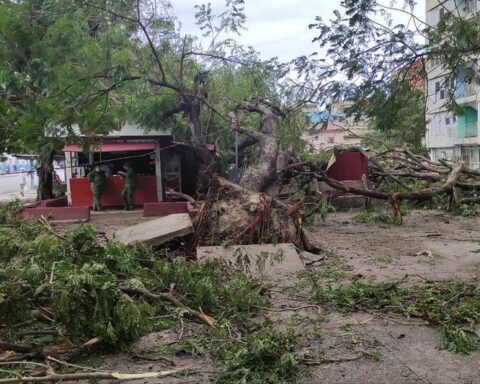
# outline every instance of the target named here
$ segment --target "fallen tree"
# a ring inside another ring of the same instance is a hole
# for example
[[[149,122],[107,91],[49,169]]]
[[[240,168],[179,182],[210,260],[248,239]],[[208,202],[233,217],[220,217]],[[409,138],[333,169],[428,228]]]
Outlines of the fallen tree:
[[[59,234],[47,222],[24,222],[16,220],[14,215],[6,215],[6,221],[0,227],[0,240],[3,245],[0,251],[0,362],[40,360],[50,357],[66,360],[75,358],[95,348],[117,349],[156,329],[157,322],[151,320],[157,316],[169,316],[183,323],[183,319],[197,321],[210,326],[214,324],[214,316],[235,323],[257,311],[256,307],[266,306],[267,302],[256,289],[258,283],[246,275],[226,269],[218,260],[199,263],[188,261],[183,254],[162,258],[150,247],[140,244],[128,246],[98,238],[94,229],[87,225],[68,233]]]
[[[303,227],[303,198],[288,204],[279,198],[283,180],[282,170],[290,162],[291,152],[282,147],[280,132],[280,125],[286,114],[278,107],[264,100],[244,100],[237,106],[236,110],[260,115],[260,124],[257,130],[242,125],[238,116],[233,112],[229,114],[231,130],[245,135],[246,139],[240,144],[240,148],[245,149],[253,145],[258,145],[259,154],[255,162],[246,166],[237,184],[219,177],[213,177],[209,192],[199,209],[195,221],[196,233],[193,245],[211,245],[224,242],[231,243],[266,243],[291,242],[301,248],[305,248],[311,251],[318,251],[320,247],[309,233]]]
[[[444,160],[435,162],[423,156],[413,153],[406,149],[391,149],[377,154],[368,154],[362,151],[369,161],[369,183],[371,187],[367,185],[363,188],[354,186],[334,179],[329,176],[325,168],[311,162],[301,162],[288,165],[283,169],[284,173],[293,172],[297,175],[302,175],[325,183],[337,193],[326,193],[336,197],[339,193],[357,195],[386,201],[390,203],[399,222],[402,223],[402,213],[400,207],[401,201],[421,202],[430,201],[435,197],[446,198],[445,206],[451,209],[460,204],[473,204],[479,201],[476,193],[480,187],[480,172],[466,168],[464,162],[450,163]],[[460,199],[458,195],[460,190],[463,194]]]

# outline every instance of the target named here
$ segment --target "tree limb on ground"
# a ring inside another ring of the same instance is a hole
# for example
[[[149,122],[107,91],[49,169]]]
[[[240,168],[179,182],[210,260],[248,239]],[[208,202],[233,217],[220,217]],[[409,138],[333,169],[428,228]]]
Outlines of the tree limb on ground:
[[[300,171],[306,167],[314,178],[324,182],[332,188],[348,193],[383,200],[389,201],[392,205],[399,221],[402,222],[402,215],[399,208],[399,203],[403,200],[408,200],[412,201],[429,199],[438,195],[452,193],[455,186],[464,168],[464,163],[459,161],[453,168],[448,178],[443,185],[437,187],[414,191],[400,192],[383,192],[367,189],[363,189],[349,186],[342,182],[330,178],[324,170],[311,163],[302,163],[292,164],[284,169],[289,170],[296,169]]]
[[[132,380],[161,378],[169,376],[188,369],[188,367],[157,372],[128,373],[112,372],[87,372],[60,374],[53,372],[49,369],[50,373],[48,373],[44,376],[31,376],[0,379],[0,384],[10,384],[30,382],[32,383],[49,382],[60,382],[86,380],[106,380],[127,381]]]
[[[169,188],[167,192],[166,193],[167,196],[172,197],[178,197],[183,199],[189,202],[194,205],[197,205],[197,201],[192,197],[188,195],[175,191],[174,190]]]
[[[206,324],[210,326],[214,325],[214,320],[211,316],[206,315],[202,312],[190,308],[181,302],[172,292],[164,293],[153,293],[146,289],[142,288],[131,288],[124,286],[120,286],[119,289],[123,292],[128,294],[139,295],[149,299],[156,300],[161,300],[166,301],[183,310],[189,314],[193,317]]]
[[[0,349],[6,352],[0,355],[0,361],[4,362],[24,360],[26,358],[31,358],[44,359],[49,356],[58,357],[64,359],[70,359],[79,355],[89,349],[100,343],[101,339],[99,338],[94,338],[80,345],[73,345],[70,343],[43,346],[36,344],[24,344],[7,342],[0,340]]]

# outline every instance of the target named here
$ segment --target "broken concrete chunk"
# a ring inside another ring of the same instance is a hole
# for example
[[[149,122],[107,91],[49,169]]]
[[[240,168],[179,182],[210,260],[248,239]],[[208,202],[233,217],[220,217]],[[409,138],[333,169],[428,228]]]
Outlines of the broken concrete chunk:
[[[197,259],[200,261],[217,259],[225,261],[234,268],[238,269],[253,276],[258,277],[270,278],[274,280],[280,280],[304,269],[304,263],[292,243],[286,243],[282,244],[244,245],[236,245],[228,247],[217,246],[197,247]]]
[[[121,243],[126,245],[141,242],[145,242],[153,246],[156,246],[179,237],[187,235],[193,232],[193,226],[188,212],[183,214],[174,214],[149,221],[118,230],[114,233],[114,237]]]

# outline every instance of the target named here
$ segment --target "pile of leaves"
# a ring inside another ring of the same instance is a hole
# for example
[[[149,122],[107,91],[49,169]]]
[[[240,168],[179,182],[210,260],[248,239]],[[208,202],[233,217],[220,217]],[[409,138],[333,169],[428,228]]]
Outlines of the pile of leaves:
[[[188,316],[188,312],[171,305],[168,301],[156,300],[130,292],[124,288],[143,289],[156,293],[171,292],[186,306],[214,317],[216,321],[227,320],[236,325],[249,318],[256,307],[268,305],[266,299],[257,292],[256,282],[242,273],[228,270],[218,262],[210,261],[199,263],[189,261],[182,257],[161,258],[150,247],[140,244],[133,246],[124,246],[117,242],[99,239],[93,227],[86,225],[62,235],[41,223],[17,221],[9,209],[1,208],[5,218],[0,227],[0,326],[0,356],[2,347],[1,342],[21,343],[26,330],[30,334],[44,330],[54,331],[69,342],[78,345],[96,337],[105,348],[115,349],[163,325],[155,320],[158,316],[171,313],[177,316]],[[33,343],[58,343],[58,339],[36,338]]]

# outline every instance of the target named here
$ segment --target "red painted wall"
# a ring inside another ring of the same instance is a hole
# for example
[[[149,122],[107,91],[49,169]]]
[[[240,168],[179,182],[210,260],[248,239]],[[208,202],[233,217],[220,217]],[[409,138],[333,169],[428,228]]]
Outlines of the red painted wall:
[[[185,213],[189,213],[189,202],[158,202],[156,203],[146,203],[144,206],[144,210],[143,217],[153,217],[157,216],[159,217],[168,215],[172,214]]]
[[[134,194],[134,204],[139,206],[144,204],[158,201],[157,197],[156,176],[136,176],[136,186]],[[123,206],[124,204],[121,194],[124,184],[124,179],[119,176],[107,177],[101,202],[102,206],[106,207]],[[70,184],[72,206],[92,206],[93,198],[89,182],[87,178],[73,178],[69,180]]]
[[[339,181],[350,180],[361,180],[364,173],[368,178],[368,160],[362,153],[358,152],[339,152],[335,154],[336,162],[327,170],[327,175],[332,178]]]
[[[60,221],[88,220],[90,219],[90,208],[87,206],[83,207],[45,207],[27,208],[23,210],[22,215],[22,219],[27,220],[34,218],[41,218],[42,216],[46,218],[52,218],[53,220]]]

